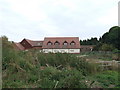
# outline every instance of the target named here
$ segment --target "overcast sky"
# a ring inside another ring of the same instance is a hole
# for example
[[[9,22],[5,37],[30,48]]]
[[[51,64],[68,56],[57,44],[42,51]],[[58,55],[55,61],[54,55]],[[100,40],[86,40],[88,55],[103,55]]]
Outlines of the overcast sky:
[[[93,37],[98,37],[98,38],[104,34],[106,32],[113,26],[119,25],[118,24],[118,1],[120,0],[0,0],[0,35],[4,35],[8,37],[10,41],[14,41],[18,42],[25,38],[33,40],[41,40],[45,37],[57,37],[61,36],[68,37],[66,36],[73,37],[79,37],[81,40]]]

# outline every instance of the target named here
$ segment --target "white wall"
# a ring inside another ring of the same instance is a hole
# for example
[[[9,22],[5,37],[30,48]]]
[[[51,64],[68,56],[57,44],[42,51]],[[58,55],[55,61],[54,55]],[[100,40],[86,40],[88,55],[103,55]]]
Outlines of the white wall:
[[[80,49],[43,49],[43,52],[48,53],[50,52],[55,53],[59,52],[62,53],[80,53]]]
[[[69,51],[67,52],[72,53],[80,53],[80,49],[69,49]]]

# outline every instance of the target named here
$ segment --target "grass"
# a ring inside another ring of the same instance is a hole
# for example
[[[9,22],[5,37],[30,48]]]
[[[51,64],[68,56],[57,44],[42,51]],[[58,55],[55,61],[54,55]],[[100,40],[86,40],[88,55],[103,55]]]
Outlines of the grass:
[[[50,54],[40,53],[38,51],[32,50],[26,52],[22,51],[17,51],[13,48],[11,43],[7,41],[4,41],[3,44],[3,48],[2,67],[2,74],[3,84],[2,82],[3,88],[99,88],[99,87],[103,88],[107,88],[111,87],[113,88],[118,87],[119,89],[118,76],[118,72],[114,70],[107,70],[100,67],[99,66],[99,65],[93,62],[89,62],[85,60],[87,59],[91,59],[89,60],[95,59],[93,60],[100,58],[109,58],[111,54],[110,53],[105,55],[101,53],[97,52],[86,53],[87,56],[83,57],[76,57],[79,55],[69,54],[63,54],[59,53],[55,54],[49,53]],[[79,54],[82,55],[84,54]],[[97,57],[92,57],[95,56]]]

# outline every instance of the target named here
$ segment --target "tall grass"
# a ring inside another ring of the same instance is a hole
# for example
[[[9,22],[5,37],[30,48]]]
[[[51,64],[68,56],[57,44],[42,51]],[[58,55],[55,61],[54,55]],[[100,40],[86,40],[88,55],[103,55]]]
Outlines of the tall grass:
[[[85,60],[87,59],[82,57],[80,58],[73,54],[66,54],[58,53],[54,54],[50,53],[46,54],[45,53],[41,53],[35,50],[25,51],[19,51],[15,50],[12,46],[13,46],[11,42],[9,42],[5,39],[4,41],[3,39],[3,49],[2,66],[2,70],[3,88],[83,88],[100,87],[104,87],[104,85],[100,84],[104,82],[99,81],[98,78],[94,79],[94,74],[101,73],[100,69],[97,64],[93,63],[90,63]],[[114,79],[110,79],[111,82],[113,82],[113,80]],[[112,83],[112,84],[116,85],[117,81],[116,83]],[[116,74],[118,72],[112,72]],[[116,80],[116,76],[115,78],[114,80]]]

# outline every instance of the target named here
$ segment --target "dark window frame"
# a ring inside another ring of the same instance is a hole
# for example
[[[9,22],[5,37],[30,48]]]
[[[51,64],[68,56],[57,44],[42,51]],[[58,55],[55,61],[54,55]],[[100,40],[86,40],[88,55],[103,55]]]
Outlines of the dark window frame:
[[[55,45],[59,45],[61,44],[57,41],[53,44]]]
[[[76,45],[77,44],[73,41],[69,44],[72,45]],[[75,44],[73,44],[73,43],[74,43]]]
[[[52,45],[52,42],[50,41],[48,41],[47,45],[50,46]],[[51,43],[51,44],[50,45],[50,43]]]
[[[68,42],[66,41],[64,41],[63,44],[65,46],[69,45],[68,44]],[[65,45],[65,44],[66,44],[67,45]]]

